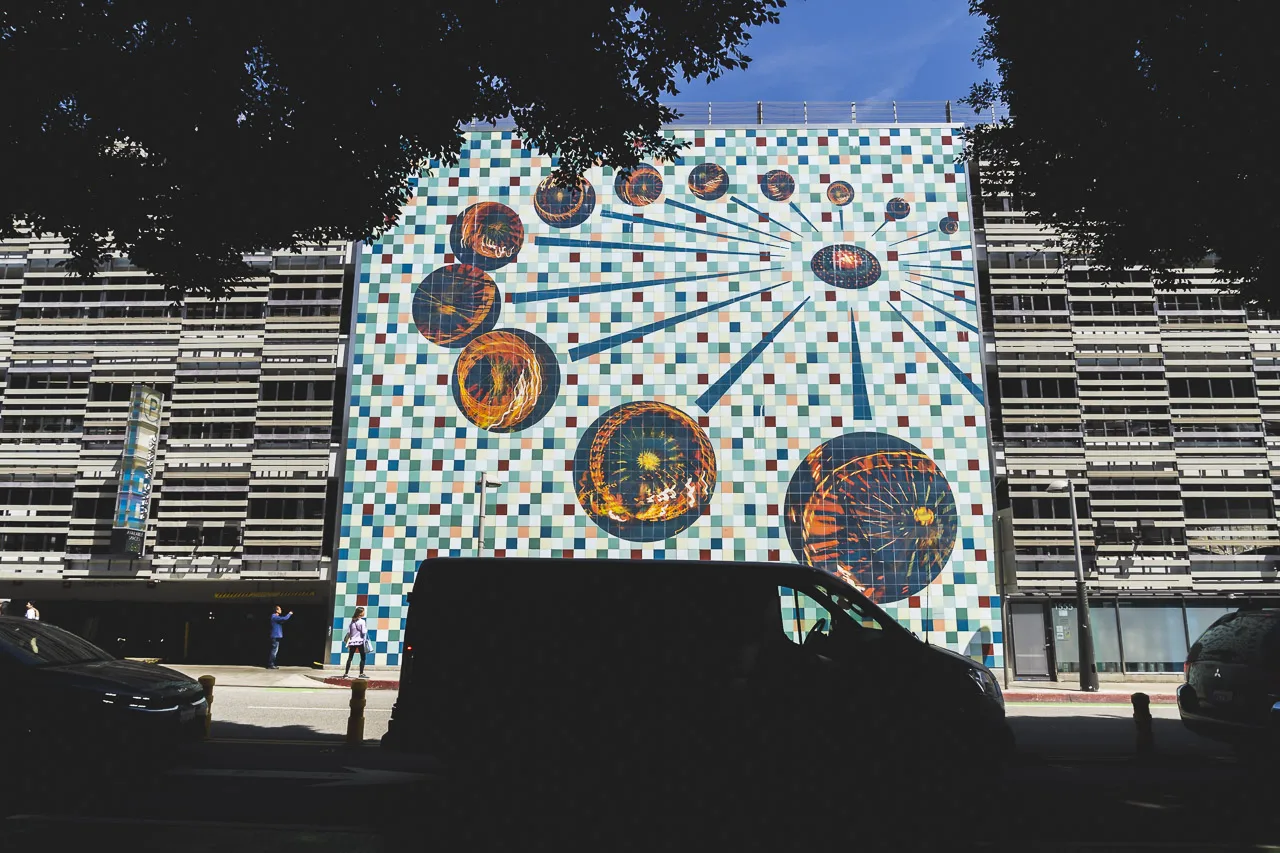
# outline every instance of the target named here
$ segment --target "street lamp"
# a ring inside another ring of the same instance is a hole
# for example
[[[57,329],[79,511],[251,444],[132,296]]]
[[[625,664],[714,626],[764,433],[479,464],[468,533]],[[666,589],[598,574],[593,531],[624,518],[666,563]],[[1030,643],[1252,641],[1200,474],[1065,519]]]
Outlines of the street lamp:
[[[1084,571],[1074,487],[1073,481],[1067,479],[1059,479],[1049,483],[1046,489],[1050,492],[1066,492],[1069,499],[1074,550],[1075,576],[1077,602],[1079,663],[1080,669],[1080,690],[1088,692],[1097,692],[1099,688],[1089,607],[1085,582]]]
[[[486,504],[487,500],[486,489],[496,489],[502,486],[501,482],[489,478],[486,472],[481,472],[478,479],[479,497],[479,510],[477,552],[477,557],[482,555],[485,531]]]

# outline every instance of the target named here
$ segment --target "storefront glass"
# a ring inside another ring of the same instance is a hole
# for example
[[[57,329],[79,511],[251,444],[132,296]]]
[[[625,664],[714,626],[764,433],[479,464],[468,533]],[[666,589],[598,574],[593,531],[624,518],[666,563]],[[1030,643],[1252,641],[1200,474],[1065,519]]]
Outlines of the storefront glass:
[[[1118,634],[1116,626],[1114,601],[1098,599],[1089,601],[1093,632],[1097,672],[1121,672]],[[1074,673],[1079,671],[1079,664],[1076,605],[1072,602],[1054,602],[1051,611],[1057,673]]]
[[[1209,626],[1220,617],[1237,609],[1226,601],[1198,603],[1188,602],[1186,606],[1186,614],[1188,633],[1193,645]]]
[[[1181,672],[1187,649],[1181,604],[1177,601],[1142,602],[1136,601],[1122,601],[1119,605],[1120,621],[1124,639],[1125,672]]]

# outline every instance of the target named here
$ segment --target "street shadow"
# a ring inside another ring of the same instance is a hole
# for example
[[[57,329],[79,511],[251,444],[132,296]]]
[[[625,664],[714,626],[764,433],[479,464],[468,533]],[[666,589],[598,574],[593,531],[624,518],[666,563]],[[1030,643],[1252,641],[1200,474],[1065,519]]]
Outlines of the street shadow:
[[[321,731],[307,725],[299,724],[266,727],[250,724],[226,721],[220,721],[215,718],[210,729],[210,737],[215,740],[224,739],[312,741],[342,743],[344,738],[331,732]]]
[[[1122,710],[1113,715],[1101,715],[1094,711],[1082,711],[1080,715],[1056,715],[1052,716],[1010,715],[1008,721],[1015,734],[1019,752],[1024,758],[1103,756],[1123,757],[1137,755],[1137,730],[1135,721]],[[1188,731],[1179,719],[1156,717],[1151,721],[1155,755],[1175,755],[1182,758],[1211,760],[1232,758],[1233,752],[1230,745],[1204,738]]]

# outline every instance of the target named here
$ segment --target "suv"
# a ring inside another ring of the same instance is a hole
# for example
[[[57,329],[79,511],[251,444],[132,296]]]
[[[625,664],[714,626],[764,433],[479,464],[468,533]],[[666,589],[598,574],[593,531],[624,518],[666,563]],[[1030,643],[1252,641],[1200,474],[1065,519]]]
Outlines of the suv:
[[[671,561],[448,558],[422,562],[406,620],[400,689],[383,746],[432,753],[457,773],[470,775],[487,790],[510,787],[521,770],[535,773],[535,787],[546,788],[557,773],[607,788],[629,780],[704,781],[731,787],[752,779],[797,780],[811,775],[848,796],[836,768],[846,764],[868,773],[866,791],[894,788],[887,775],[869,783],[878,771],[907,777],[912,790],[956,767],[970,784],[997,769],[1014,745],[998,684],[988,668],[954,652],[922,643],[854,588],[826,572],[799,565]],[[809,629],[802,640],[786,631],[782,613],[802,600]]]
[[[1280,609],[1245,609],[1222,616],[1209,627],[1190,649],[1185,667],[1185,683],[1177,689],[1178,708],[1185,726],[1192,731],[1210,738],[1232,742],[1253,755],[1261,748],[1272,752],[1280,742]]]

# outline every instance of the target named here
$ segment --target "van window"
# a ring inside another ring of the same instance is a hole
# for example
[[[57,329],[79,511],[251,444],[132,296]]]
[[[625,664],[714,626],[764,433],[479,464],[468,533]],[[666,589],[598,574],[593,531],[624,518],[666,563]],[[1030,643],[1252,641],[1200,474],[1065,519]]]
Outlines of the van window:
[[[1196,660],[1208,660],[1225,663],[1280,665],[1280,612],[1239,612],[1228,614],[1217,621],[1203,634],[1192,649],[1191,656]]]
[[[872,631],[885,631],[885,626],[881,620],[889,618],[861,602],[845,596],[840,588],[818,583],[808,593],[803,589],[779,588],[782,610],[784,631],[793,642],[800,644],[819,619],[826,619],[826,630],[830,631],[835,624],[831,606],[838,607],[853,624]]]
[[[789,639],[796,644],[801,644],[808,633],[820,619],[825,619],[828,630],[832,623],[832,615],[825,605],[800,590],[779,586],[779,592],[784,631]]]

